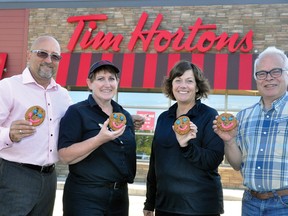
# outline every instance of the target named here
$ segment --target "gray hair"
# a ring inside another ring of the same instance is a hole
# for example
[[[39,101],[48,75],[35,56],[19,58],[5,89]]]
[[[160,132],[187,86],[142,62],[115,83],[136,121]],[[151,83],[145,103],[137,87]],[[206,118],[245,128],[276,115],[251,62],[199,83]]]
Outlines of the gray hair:
[[[274,46],[269,46],[263,51],[259,54],[254,63],[254,78],[256,81],[256,74],[255,76],[256,70],[256,68],[259,62],[264,56],[269,55],[279,55],[282,59],[284,64],[284,68],[283,69],[287,70],[287,75],[288,73],[288,58],[285,53],[284,51],[279,49]]]

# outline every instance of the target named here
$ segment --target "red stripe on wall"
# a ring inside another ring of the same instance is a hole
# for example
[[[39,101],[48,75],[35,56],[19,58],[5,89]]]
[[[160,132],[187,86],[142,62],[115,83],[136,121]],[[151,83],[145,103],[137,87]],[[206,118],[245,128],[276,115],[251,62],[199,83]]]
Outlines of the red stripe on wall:
[[[7,57],[8,54],[6,53],[0,53],[0,80],[2,77],[2,75],[5,68]]]
[[[77,78],[76,85],[79,86],[86,86],[87,84],[86,79],[87,79],[90,67],[92,55],[92,53],[82,53],[80,57],[80,60],[79,65]]]
[[[61,61],[60,61],[56,77],[56,82],[62,86],[65,86],[66,84],[67,79],[68,75],[70,61],[71,55],[70,53],[63,53],[61,54],[62,58]]]
[[[253,67],[253,55],[251,54],[240,54],[239,61],[239,79],[238,88],[239,90],[243,90],[252,89]]]
[[[161,53],[149,53],[145,54],[129,53],[88,53],[84,54],[78,53],[62,53],[63,58],[60,62],[58,72],[56,75],[56,81],[63,86],[71,85],[80,86],[86,86],[86,80],[89,69],[94,60],[104,59],[113,62],[121,69],[120,76],[120,87],[123,88],[160,88],[163,78],[180,59],[190,60],[202,69],[205,69],[206,76],[209,80],[213,89],[230,89],[249,90],[256,89],[253,80],[253,63],[255,58],[255,54],[239,54],[231,56],[230,54],[201,54]],[[141,63],[141,71],[134,71],[138,68],[135,67],[136,61]]]
[[[157,67],[158,54],[154,54],[156,53],[152,54],[146,54],[145,65],[144,71],[143,84],[143,88],[154,88],[155,86],[156,73]]]
[[[204,54],[192,54],[192,63],[196,65],[203,71],[204,65]]]
[[[131,53],[126,53],[128,54],[124,54],[123,57],[122,72],[120,82],[120,87],[123,88],[131,88],[132,86],[133,73],[134,69],[135,54]]]
[[[215,57],[215,62],[214,79],[214,89],[226,89],[227,73],[228,58],[228,54],[216,54]]]
[[[175,63],[179,61],[180,59],[180,54],[168,54],[168,58],[167,71],[167,76],[169,76],[170,70],[174,67]]]
[[[107,60],[111,62],[113,62],[113,58],[114,54],[110,53],[103,53],[102,56],[102,60]]]

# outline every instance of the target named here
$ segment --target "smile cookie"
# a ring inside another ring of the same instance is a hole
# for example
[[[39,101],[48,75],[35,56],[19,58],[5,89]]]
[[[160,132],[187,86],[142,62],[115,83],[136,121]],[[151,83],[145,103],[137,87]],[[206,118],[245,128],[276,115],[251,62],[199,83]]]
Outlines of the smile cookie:
[[[175,122],[174,123],[174,129],[178,134],[182,135],[187,134],[190,130],[190,120],[188,116],[182,116],[178,118],[177,118]]]
[[[37,126],[41,124],[44,121],[45,117],[45,111],[42,107],[35,105],[37,106],[33,106],[28,109],[25,114],[25,119],[32,123],[33,126]]]
[[[121,128],[125,125],[127,120],[126,121],[126,116],[122,113],[112,113],[109,118],[109,126],[113,131],[117,130]]]
[[[233,114],[229,113],[223,113],[217,117],[217,126],[220,130],[225,131],[230,131],[234,129],[237,125],[237,121]]]

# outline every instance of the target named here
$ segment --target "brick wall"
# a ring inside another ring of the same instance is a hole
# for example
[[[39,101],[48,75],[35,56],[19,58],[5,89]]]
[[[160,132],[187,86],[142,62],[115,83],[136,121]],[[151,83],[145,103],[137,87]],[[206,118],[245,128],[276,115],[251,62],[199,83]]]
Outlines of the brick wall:
[[[109,18],[105,21],[101,21],[97,22],[98,30],[106,33],[111,32],[115,35],[121,34],[125,37],[121,44],[121,52],[131,52],[126,48],[132,33],[141,15],[145,10],[149,15],[145,28],[146,29],[150,28],[156,17],[159,13],[163,14],[163,19],[159,29],[163,29],[174,32],[181,26],[187,35],[189,34],[188,26],[193,26],[195,21],[199,16],[203,21],[203,25],[216,24],[218,29],[214,31],[218,36],[225,31],[230,35],[235,33],[239,33],[241,38],[250,30],[254,30],[254,36],[253,41],[255,50],[261,51],[269,45],[274,45],[284,50],[288,50],[287,36],[288,28],[288,4],[251,4],[247,5],[220,5],[198,6],[194,6],[144,7],[102,8],[42,8],[30,9],[29,24],[29,36],[28,34],[29,45],[37,37],[44,34],[50,34],[56,37],[61,43],[63,52],[67,52],[67,45],[71,36],[78,23],[67,23],[67,18],[71,16],[76,16],[96,14],[106,14]],[[78,43],[75,50],[77,52],[109,52],[113,51],[100,49],[95,51],[91,48],[83,51]],[[133,52],[143,52],[141,43],[137,43],[136,48]],[[147,53],[155,52],[152,46],[148,49]],[[84,31],[88,30],[88,25],[86,24]],[[172,50],[168,48],[165,52],[171,52]],[[220,52],[227,53],[225,49]],[[214,49],[210,52],[217,52]]]
[[[222,182],[222,184],[224,188],[243,189],[244,187],[242,181],[242,177],[239,171],[235,171],[232,167],[220,166],[218,170],[221,176]]]
[[[238,189],[243,189],[242,182],[242,178],[240,174],[241,173],[234,170],[230,167],[220,166],[219,168],[219,172],[221,176],[223,188]],[[135,182],[146,182],[146,178],[148,170],[148,166],[149,166],[147,162],[137,162],[137,170],[135,180]],[[67,166],[59,162],[56,167],[58,179],[60,180],[64,180],[67,176],[68,172]]]

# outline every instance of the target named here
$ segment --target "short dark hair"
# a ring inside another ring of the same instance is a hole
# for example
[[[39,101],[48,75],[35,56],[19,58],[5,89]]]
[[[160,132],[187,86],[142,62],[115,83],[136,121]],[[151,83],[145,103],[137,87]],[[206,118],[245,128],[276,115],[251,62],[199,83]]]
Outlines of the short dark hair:
[[[194,64],[190,62],[185,60],[180,60],[182,61],[177,62],[173,68],[171,70],[168,77],[165,78],[162,87],[163,93],[169,98],[173,100],[177,100],[176,99],[173,93],[172,86],[172,82],[176,77],[180,77],[181,76],[188,70],[192,70],[193,73],[195,78],[196,83],[198,90],[196,93],[195,99],[207,98],[209,93],[210,93],[210,85],[208,79],[204,77],[203,73],[199,67]]]

